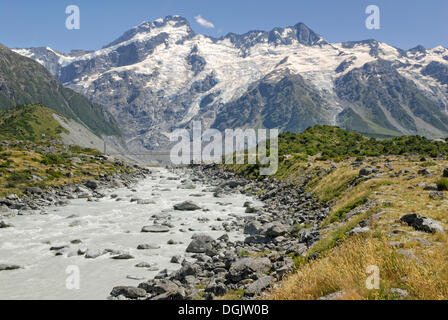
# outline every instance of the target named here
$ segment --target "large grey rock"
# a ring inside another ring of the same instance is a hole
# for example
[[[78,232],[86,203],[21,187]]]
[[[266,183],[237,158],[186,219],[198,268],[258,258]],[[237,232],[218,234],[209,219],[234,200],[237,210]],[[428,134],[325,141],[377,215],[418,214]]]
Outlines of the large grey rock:
[[[228,290],[225,284],[221,282],[217,283],[215,282],[217,281],[212,281],[206,286],[204,291],[207,292],[212,293],[216,296],[221,296],[225,294]]]
[[[266,234],[267,235],[274,238],[279,236],[283,236],[287,234],[288,233],[290,228],[286,225],[277,222],[273,222],[275,223],[270,224],[267,229]]]
[[[180,211],[193,211],[201,209],[200,207],[193,202],[191,201],[187,201],[177,204],[174,205],[174,209]]]
[[[134,259],[134,256],[133,256],[129,254],[119,254],[121,255],[113,256],[112,259],[117,260],[125,260]]]
[[[264,291],[270,287],[273,282],[273,278],[269,276],[264,276],[252,283],[248,286],[245,292],[245,295],[252,297],[260,294]]]
[[[94,180],[90,180],[86,182],[85,185],[87,187],[94,190],[98,189],[99,185],[98,181]]]
[[[15,215],[16,215],[17,211],[9,208],[9,207],[2,205],[0,205],[0,217],[11,217]]]
[[[362,168],[359,172],[359,176],[367,176],[371,175],[374,171],[375,170],[371,167],[364,167],[366,168]]]
[[[186,252],[193,253],[204,253],[209,249],[211,249],[211,246],[210,241],[205,240],[207,239],[200,238],[196,238],[191,241],[186,250]]]
[[[442,226],[437,222],[429,218],[425,217],[415,214],[409,214],[402,217],[401,217],[400,221],[401,221],[407,224],[412,227],[416,230],[425,232],[429,233],[444,232],[444,230]]]
[[[145,290],[145,292],[146,292],[152,295],[158,295],[169,292],[177,291],[180,287],[172,281],[171,281],[167,279],[154,279],[156,280],[151,280],[146,282],[140,283],[138,287]]]
[[[244,258],[239,260],[238,260],[232,264],[229,270],[228,277],[232,282],[238,282],[242,280],[247,279],[256,274],[263,274],[271,270],[271,262],[269,258]]]
[[[244,228],[244,234],[254,235],[258,235],[264,232],[264,226],[258,221],[250,221]]]
[[[144,289],[130,286],[116,286],[118,287],[114,287],[111,293],[110,292],[111,296],[116,297],[120,296],[120,295],[130,299],[135,299],[142,298],[146,297],[147,293]]]
[[[181,268],[181,269],[178,270],[175,275],[175,278],[181,281],[185,281],[188,277],[192,276],[194,278],[200,271],[200,269],[199,265],[195,264],[192,264],[188,262],[184,262]]]

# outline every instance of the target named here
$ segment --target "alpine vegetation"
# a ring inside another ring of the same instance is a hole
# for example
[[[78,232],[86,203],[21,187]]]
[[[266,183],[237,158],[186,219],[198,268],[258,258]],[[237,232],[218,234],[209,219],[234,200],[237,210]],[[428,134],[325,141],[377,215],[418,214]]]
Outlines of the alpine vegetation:
[[[246,164],[247,157],[247,164],[261,164],[260,174],[266,176],[275,174],[278,167],[278,129],[246,129],[226,129],[223,137],[222,132],[216,129],[206,129],[202,135],[202,125],[200,121],[193,121],[192,138],[188,129],[177,129],[170,134],[170,142],[177,142],[172,148],[170,152],[170,159],[173,165],[203,164],[206,163],[223,164]],[[267,142],[269,139],[269,154],[268,156]]]

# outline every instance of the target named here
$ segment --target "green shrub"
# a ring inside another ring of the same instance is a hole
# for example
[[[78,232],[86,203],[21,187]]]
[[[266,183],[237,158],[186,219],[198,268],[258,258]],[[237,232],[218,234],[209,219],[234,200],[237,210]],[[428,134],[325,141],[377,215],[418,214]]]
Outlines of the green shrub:
[[[343,207],[338,210],[331,215],[323,222],[323,226],[345,219],[347,216],[347,214],[356,208],[362,205],[366,202],[367,198],[368,197],[362,197],[357,199]]]

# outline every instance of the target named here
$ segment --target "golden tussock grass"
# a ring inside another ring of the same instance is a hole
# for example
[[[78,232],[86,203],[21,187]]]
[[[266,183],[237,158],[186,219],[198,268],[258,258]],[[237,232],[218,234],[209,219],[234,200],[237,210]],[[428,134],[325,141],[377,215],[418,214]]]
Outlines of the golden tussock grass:
[[[438,247],[432,250],[424,249],[416,249],[415,254],[417,259],[407,258],[402,255],[395,249],[389,246],[385,237],[364,237],[360,236],[351,238],[332,250],[327,252],[321,257],[300,266],[297,271],[283,280],[278,288],[272,290],[266,298],[276,300],[312,300],[339,291],[343,291],[347,293],[341,298],[349,300],[354,299],[358,300],[369,299],[395,299],[400,298],[390,291],[391,288],[400,288],[408,291],[411,299],[448,299],[448,241],[446,235],[437,235],[442,241]],[[367,266],[377,266],[380,271],[380,290],[368,290],[365,283],[369,276],[366,270]]]

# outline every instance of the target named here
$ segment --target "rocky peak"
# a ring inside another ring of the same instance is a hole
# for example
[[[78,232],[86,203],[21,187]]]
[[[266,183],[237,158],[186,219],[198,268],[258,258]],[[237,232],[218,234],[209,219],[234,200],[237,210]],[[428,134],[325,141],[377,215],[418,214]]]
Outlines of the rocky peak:
[[[298,42],[305,45],[310,46],[317,44],[320,42],[325,42],[321,36],[317,34],[312,30],[302,23],[299,23],[294,26],[294,28],[296,31],[296,35]]]
[[[168,29],[165,31],[173,31],[176,29],[184,27],[187,35],[194,35],[194,33],[190,26],[188,20],[180,16],[174,15],[176,16],[167,16],[163,18],[156,19],[155,21],[151,22],[146,21],[131,29],[127,31],[121,36],[117,39],[109,44],[102,48],[108,48],[133,39],[141,39],[146,35],[151,35],[151,33],[157,33],[155,29]]]

